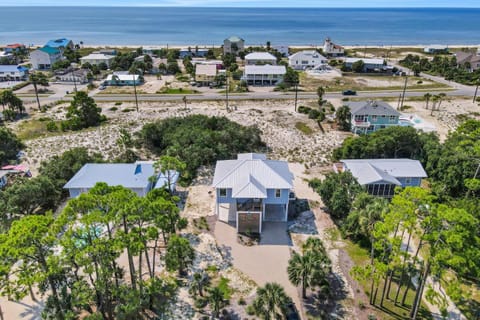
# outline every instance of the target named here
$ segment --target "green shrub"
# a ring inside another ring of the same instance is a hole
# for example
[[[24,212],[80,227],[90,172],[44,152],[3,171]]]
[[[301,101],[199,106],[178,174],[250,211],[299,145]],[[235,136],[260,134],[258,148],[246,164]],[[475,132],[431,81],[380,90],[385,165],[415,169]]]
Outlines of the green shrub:
[[[311,109],[308,114],[308,118],[311,119],[318,119],[319,115],[320,117],[321,112],[317,110],[313,109]]]
[[[58,127],[56,123],[53,121],[51,121],[47,123],[46,128],[49,132],[53,132],[58,131]]]
[[[126,108],[121,110],[123,111],[121,112],[126,113],[131,112],[136,110],[130,108]]]
[[[251,316],[255,315],[255,309],[252,305],[248,305],[246,308],[246,313]]]
[[[203,309],[207,304],[208,301],[205,298],[201,297],[197,297],[199,298],[195,299],[194,304],[195,308],[199,309]]]
[[[311,108],[304,106],[300,106],[299,105],[298,110],[299,113],[308,114],[310,110],[312,110]]]
[[[119,109],[116,107],[112,107],[108,110],[112,111],[116,111]]]
[[[244,298],[242,297],[240,297],[238,301],[238,304],[241,305],[246,305],[246,302]]]
[[[122,102],[115,102],[115,106],[119,106],[122,105]]]

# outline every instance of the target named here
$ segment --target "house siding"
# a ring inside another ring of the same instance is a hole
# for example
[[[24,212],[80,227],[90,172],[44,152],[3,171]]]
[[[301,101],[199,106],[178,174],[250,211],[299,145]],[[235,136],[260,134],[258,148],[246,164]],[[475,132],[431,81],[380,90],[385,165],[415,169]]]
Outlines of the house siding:
[[[352,114],[351,120],[352,126],[352,132],[357,133],[371,133],[376,131],[380,129],[386,128],[392,126],[399,126],[399,116],[377,115],[377,116],[357,114]],[[356,125],[360,122],[366,123],[368,122],[371,124],[367,127],[363,127]]]
[[[290,190],[288,189],[281,189],[281,197],[277,198],[275,196],[275,190],[277,189],[267,189],[267,198],[264,202],[267,204],[287,204],[289,200],[289,196]]]

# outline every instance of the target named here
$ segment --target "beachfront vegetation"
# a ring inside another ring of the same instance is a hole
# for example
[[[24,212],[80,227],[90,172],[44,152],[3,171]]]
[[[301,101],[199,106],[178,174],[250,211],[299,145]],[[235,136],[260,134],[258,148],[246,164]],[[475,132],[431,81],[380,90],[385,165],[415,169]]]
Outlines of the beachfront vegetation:
[[[45,74],[41,72],[35,72],[30,74],[29,79],[30,81],[33,85],[37,103],[39,111],[42,111],[42,109],[39,98],[38,94],[39,92],[38,86],[48,86],[49,84],[48,80]]]
[[[280,285],[276,283],[266,283],[264,287],[258,287],[256,297],[252,304],[253,308],[254,314],[265,320],[284,319],[287,313],[287,305],[291,303],[291,299],[285,292],[284,288]]]
[[[411,69],[417,74],[421,72],[443,77],[447,80],[451,80],[460,83],[468,85],[475,85],[479,83],[480,79],[480,69],[472,72],[471,73],[469,65],[460,65],[458,64],[455,56],[444,56],[444,57],[437,55],[432,60],[416,55],[409,54],[406,58],[400,61],[401,65]]]
[[[426,292],[426,299],[445,313],[447,304],[445,297],[437,293],[426,284],[427,278],[432,278],[435,284],[441,284],[447,292],[452,294],[460,309],[470,316],[479,311],[468,292],[460,292],[463,285],[480,276],[480,235],[475,226],[480,218],[478,211],[480,184],[476,171],[479,167],[480,151],[479,139],[480,121],[468,120],[448,136],[442,145],[434,134],[418,133],[410,128],[398,127],[380,130],[370,135],[348,138],[334,153],[334,158],[411,158],[420,160],[428,172],[430,188],[409,187],[397,190],[390,204],[380,198],[367,195],[353,179],[347,179],[348,173],[328,174],[324,180],[312,180],[309,185],[317,191],[345,237],[370,250],[370,254],[364,253],[363,262],[353,268],[353,274],[363,285],[371,304],[398,314],[404,314],[404,308],[408,308],[411,318],[417,318],[421,312],[422,292]],[[418,278],[417,285],[412,284],[412,278]]]
[[[348,106],[344,105],[342,106],[336,110],[335,117],[337,123],[340,130],[345,131],[350,131],[351,129],[351,114],[350,109]]]
[[[18,153],[24,146],[20,140],[10,129],[0,125],[0,165],[8,162],[12,160],[15,160]]]
[[[181,118],[170,118],[145,125],[137,135],[137,142],[143,147],[159,155],[169,155],[174,156],[186,163],[186,170],[182,175],[182,179],[187,182],[191,181],[195,176],[199,167],[205,165],[213,165],[217,160],[234,158],[239,153],[261,151],[265,146],[261,139],[259,130],[254,127],[245,127],[229,120],[224,117],[209,117],[202,115],[192,115]]]
[[[187,252],[190,259],[192,250],[188,241],[175,235],[185,223],[179,216],[179,211],[175,203],[178,199],[163,190],[152,191],[145,197],[139,197],[133,192],[122,187],[109,187],[103,183],[99,183],[87,193],[69,201],[64,210],[56,217],[50,212],[40,215],[27,215],[15,221],[7,232],[0,235],[1,294],[12,299],[20,299],[28,294],[35,301],[37,288],[42,296],[48,296],[41,316],[46,319],[70,319],[87,316],[93,319],[142,319],[148,314],[164,315],[176,288],[174,279],[167,275],[158,276],[155,269],[161,256],[158,252],[160,242],[159,235],[167,233],[167,255],[176,257],[175,272],[186,266],[184,257]],[[128,267],[119,266],[118,258],[125,252]],[[171,245],[172,242],[180,242],[181,246]],[[178,248],[183,253],[178,255]],[[147,271],[141,268],[146,265]]]
[[[15,120],[18,116],[23,114],[25,112],[25,108],[22,100],[15,95],[11,89],[7,89],[0,92],[0,103],[2,107],[3,120],[10,121]]]
[[[89,97],[87,93],[83,91],[79,91],[74,94],[73,100],[68,108],[66,116],[67,120],[62,123],[62,130],[78,130],[98,125],[106,120],[105,116],[101,114],[101,108],[97,107],[97,106],[93,98]]]
[[[331,263],[328,257],[325,249],[320,239],[311,237],[303,244],[302,253],[293,252],[292,256],[289,261],[287,271],[290,282],[296,286],[301,286],[303,299],[307,299],[307,289],[313,289],[320,286],[329,286],[328,281],[328,276],[331,271]]]

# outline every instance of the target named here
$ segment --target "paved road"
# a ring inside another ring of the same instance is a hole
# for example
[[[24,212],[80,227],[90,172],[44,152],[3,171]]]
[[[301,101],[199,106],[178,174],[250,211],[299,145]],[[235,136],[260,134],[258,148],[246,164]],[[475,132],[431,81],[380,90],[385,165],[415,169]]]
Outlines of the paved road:
[[[271,92],[269,93],[257,93],[233,94],[229,95],[229,100],[233,101],[242,100],[285,100],[294,99],[295,93],[283,93]],[[445,93],[449,96],[473,96],[475,88],[464,86],[467,88],[461,88],[452,90],[420,91],[406,91],[406,97],[415,97],[422,96],[428,92],[432,94]],[[175,95],[143,94],[138,96],[138,101],[181,101],[185,95]],[[377,91],[359,92],[353,97],[366,98],[399,97],[402,91],[393,90],[388,91]],[[101,94],[89,95],[99,102],[106,101],[135,101],[134,95],[117,94],[113,95]],[[225,95],[221,94],[195,94],[186,96],[188,100],[210,100],[212,101],[225,100]],[[48,96],[50,97],[40,97],[42,103],[50,103],[61,99],[69,101],[71,97]],[[316,93],[302,93],[298,94],[298,100],[311,99],[317,99]],[[346,97],[339,93],[329,93],[325,95],[325,99],[338,98]],[[35,97],[20,97],[25,101],[34,101]]]

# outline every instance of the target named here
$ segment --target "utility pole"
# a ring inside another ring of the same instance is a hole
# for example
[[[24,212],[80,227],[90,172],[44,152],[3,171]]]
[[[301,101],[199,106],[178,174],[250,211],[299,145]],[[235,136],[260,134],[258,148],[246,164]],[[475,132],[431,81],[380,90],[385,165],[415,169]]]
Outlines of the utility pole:
[[[295,84],[295,112],[297,112],[297,108],[298,94],[298,79]]]
[[[75,92],[77,92],[77,88],[75,76],[74,69],[72,69],[72,75],[74,84],[74,88]]]
[[[135,75],[136,77],[136,72],[131,76],[133,76],[134,92],[135,98],[136,108],[137,114],[139,110],[138,101],[136,86],[136,82]]]
[[[476,101],[476,99],[480,83],[480,79],[477,83],[476,89],[474,95],[473,99],[473,103],[477,102]]]
[[[229,80],[228,73],[226,73],[226,91],[225,89],[226,97],[226,109],[228,113],[229,110],[229,94],[228,96],[229,90]]]
[[[405,82],[403,90],[401,102],[400,109],[401,111],[403,108],[405,97],[407,85],[408,79],[408,75],[406,75],[405,80]]]

